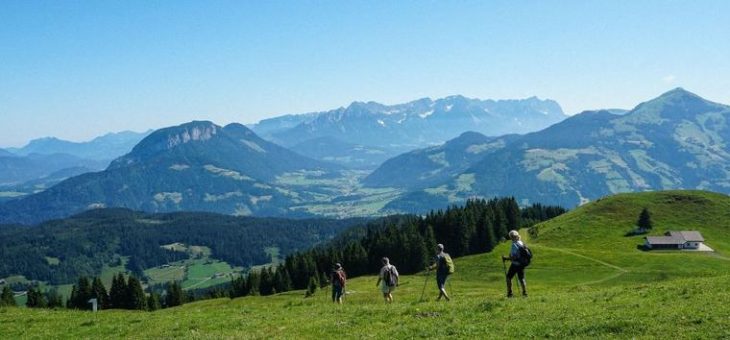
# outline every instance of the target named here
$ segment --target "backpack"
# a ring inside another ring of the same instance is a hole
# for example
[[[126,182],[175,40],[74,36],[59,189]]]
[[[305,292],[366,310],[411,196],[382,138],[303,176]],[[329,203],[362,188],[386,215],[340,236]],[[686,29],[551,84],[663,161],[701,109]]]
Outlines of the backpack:
[[[344,271],[338,270],[337,271],[333,271],[332,275],[333,277],[333,281],[332,279],[333,284],[336,283],[338,283],[340,287],[344,287],[346,282],[345,275]]]
[[[398,273],[395,267],[396,266],[389,265],[391,266],[387,267],[384,273],[384,278],[383,278],[385,283],[388,287],[392,287],[397,286],[398,282]]]
[[[445,253],[444,252],[444,256],[442,258],[443,263],[442,266],[444,266],[447,268],[448,274],[453,274],[455,271],[455,266],[453,261],[449,254]]]
[[[526,267],[530,265],[533,255],[531,251],[527,246],[527,245],[523,243],[522,247],[518,245],[519,253],[518,251],[519,256],[518,256],[520,264],[524,267]]]

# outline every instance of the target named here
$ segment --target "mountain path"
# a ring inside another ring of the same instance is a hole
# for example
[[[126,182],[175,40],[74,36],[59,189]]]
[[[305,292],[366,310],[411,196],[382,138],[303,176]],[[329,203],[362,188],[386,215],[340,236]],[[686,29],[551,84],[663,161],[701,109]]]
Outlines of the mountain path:
[[[629,270],[589,256],[581,254],[568,250],[559,248],[555,248],[542,245],[537,246],[540,248],[551,250],[570,255],[583,258],[600,264],[613,269],[617,270],[618,272],[610,275],[599,280],[590,281],[581,283],[578,285],[589,285],[596,284],[611,280],[616,278],[630,271]]]
[[[540,248],[556,251],[567,254],[583,258],[595,262],[599,263],[603,265],[617,270],[624,273],[629,271],[627,269],[617,266],[595,258],[581,254],[568,250],[559,248],[555,248],[542,245],[539,245]]]

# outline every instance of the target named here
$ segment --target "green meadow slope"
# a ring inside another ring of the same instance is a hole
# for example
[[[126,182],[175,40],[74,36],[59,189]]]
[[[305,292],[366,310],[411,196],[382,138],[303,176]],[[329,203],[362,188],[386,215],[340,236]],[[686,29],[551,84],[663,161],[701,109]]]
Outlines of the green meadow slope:
[[[538,235],[528,240],[536,258],[527,273],[529,298],[504,298],[504,271],[499,256],[507,251],[509,244],[503,243],[490,253],[456,259],[457,270],[447,287],[454,298],[452,302],[436,302],[437,291],[433,277],[423,274],[403,277],[392,305],[384,304],[375,286],[375,277],[361,277],[349,281],[345,305],[339,306],[330,303],[328,290],[319,291],[310,299],[300,291],[265,297],[208,300],[156,312],[104,311],[98,313],[0,308],[0,333],[11,338],[99,338],[147,338],[172,337],[195,338],[432,338],[436,337],[467,338],[549,337],[558,338],[730,338],[730,236],[730,198],[724,195],[694,191],[663,192],[617,195],[584,206],[538,226]],[[655,251],[646,253],[636,247],[644,242],[641,236],[625,237],[644,206],[653,213],[654,235],[670,229],[700,229],[715,253]],[[425,301],[419,301],[425,283]]]

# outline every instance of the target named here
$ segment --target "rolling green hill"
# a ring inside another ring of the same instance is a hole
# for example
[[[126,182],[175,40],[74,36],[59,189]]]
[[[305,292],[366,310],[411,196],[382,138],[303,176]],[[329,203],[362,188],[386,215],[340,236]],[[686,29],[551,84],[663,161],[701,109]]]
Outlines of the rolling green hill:
[[[208,300],[156,312],[103,311],[96,314],[71,311],[30,310],[21,308],[0,309],[0,330],[9,337],[123,337],[146,338],[171,337],[200,338],[214,337],[259,338],[432,338],[436,337],[479,338],[549,337],[556,338],[730,338],[730,290],[730,234],[730,198],[724,195],[698,191],[669,191],[664,192],[618,195],[599,200],[537,226],[537,237],[531,238],[522,230],[536,256],[527,273],[530,298],[504,298],[503,268],[498,256],[507,252],[509,243],[502,243],[492,253],[456,258],[457,272],[447,285],[454,301],[438,303],[432,300],[438,295],[432,277],[422,274],[402,277],[393,305],[385,305],[375,287],[375,277],[369,276],[350,280],[345,305],[331,305],[328,290],[317,292],[313,298],[303,298],[303,292],[297,291],[266,297]],[[643,251],[636,248],[643,242],[641,236],[625,237],[644,206],[651,211],[654,223],[652,234],[660,234],[666,229],[698,229],[716,253],[670,251]],[[426,282],[426,302],[419,301]]]

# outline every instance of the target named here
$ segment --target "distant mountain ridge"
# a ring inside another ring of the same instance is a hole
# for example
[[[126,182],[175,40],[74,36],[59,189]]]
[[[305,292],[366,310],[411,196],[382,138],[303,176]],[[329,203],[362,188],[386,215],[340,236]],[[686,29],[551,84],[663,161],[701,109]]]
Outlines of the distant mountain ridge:
[[[460,136],[441,145],[409,152],[390,159],[363,180],[363,184],[372,187],[398,187],[410,189],[420,189],[446,181],[455,173],[463,172],[482,158],[485,152],[502,147],[511,137],[500,138],[488,137],[476,132],[465,132]]]
[[[62,153],[72,155],[81,158],[96,160],[111,160],[129,152],[135,145],[153,130],[140,133],[130,131],[126,131],[115,133],[109,133],[86,142],[72,142],[59,139],[55,137],[46,137],[33,140],[23,147],[19,148],[10,148],[8,151],[18,155],[41,154],[45,155]]]
[[[83,159],[72,155],[64,154],[31,154],[22,156],[9,153],[4,155],[0,155],[0,187],[18,185],[28,181],[40,181],[61,171],[74,168],[78,169],[82,168],[91,171],[101,170],[106,166],[106,162],[95,160]]]
[[[524,203],[537,202],[571,207],[612,193],[672,189],[699,189],[730,193],[730,107],[708,101],[681,88],[677,88],[638,106],[626,114],[617,115],[607,111],[588,111],[569,118],[546,129],[525,135],[510,141],[504,140],[504,146],[485,153],[484,157],[464,171],[450,173],[449,179],[439,184],[430,184],[426,189],[414,191],[390,203],[388,207],[392,209],[421,210],[430,205],[443,204],[473,196],[498,196],[513,195]],[[402,173],[413,173],[419,169],[399,168]]]
[[[64,217],[90,208],[103,207],[121,207],[152,212],[185,211],[208,211],[236,215],[290,216],[299,214],[288,209],[299,201],[308,199],[309,192],[293,192],[291,188],[279,186],[272,183],[278,176],[288,172],[308,171],[323,175],[339,167],[307,158],[256,136],[252,131],[240,124],[232,124],[222,127],[206,121],[196,121],[158,130],[145,138],[126,155],[114,160],[105,171],[85,174],[71,178],[45,191],[0,205],[0,223],[9,222],[34,223],[54,218]]]
[[[474,131],[490,136],[536,131],[558,122],[566,118],[559,104],[551,100],[542,100],[535,97],[519,100],[486,100],[472,99],[457,95],[435,100],[425,98],[398,105],[386,105],[375,102],[354,102],[347,107],[342,107],[334,110],[298,115],[290,115],[264,120],[250,127],[265,138],[286,146],[301,145],[310,140],[325,138],[333,138],[342,142],[385,150],[389,157],[417,148],[439,144],[456,137],[467,131]],[[335,158],[336,150],[326,157]],[[300,153],[309,154],[306,150],[300,149]],[[339,163],[345,165],[349,164],[344,161]],[[336,149],[342,147],[332,145]]]

